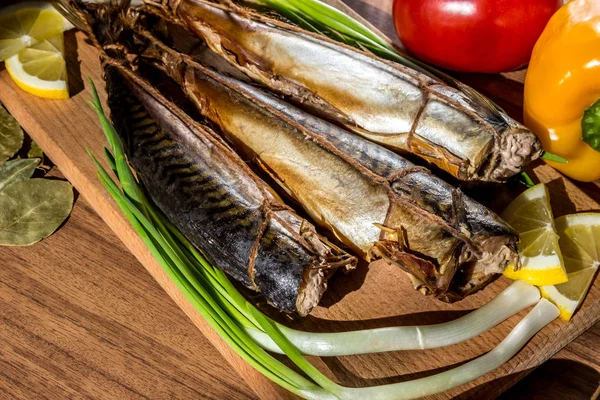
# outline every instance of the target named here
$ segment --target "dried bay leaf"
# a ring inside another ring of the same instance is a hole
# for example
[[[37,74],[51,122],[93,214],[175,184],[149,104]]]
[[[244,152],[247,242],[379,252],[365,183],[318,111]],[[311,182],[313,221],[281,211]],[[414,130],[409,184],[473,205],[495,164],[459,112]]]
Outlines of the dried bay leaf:
[[[29,137],[29,144],[27,152],[27,158],[38,158],[40,161],[37,166],[38,170],[44,171],[44,173],[47,172],[52,168],[51,163],[45,156],[42,150],[36,142],[30,138],[31,137],[26,136],[26,141]]]
[[[24,133],[16,120],[0,105],[0,164],[12,157],[22,146],[24,137]]]
[[[40,161],[40,158],[31,158],[29,159],[17,159],[8,161],[0,165],[0,192],[9,184],[31,178]]]
[[[38,158],[43,159],[43,151],[35,141],[31,140],[31,145],[27,155],[28,158]]]
[[[9,184],[0,194],[0,245],[30,245],[52,234],[63,222],[71,212],[73,203],[73,188],[69,182],[44,179],[29,179]]]

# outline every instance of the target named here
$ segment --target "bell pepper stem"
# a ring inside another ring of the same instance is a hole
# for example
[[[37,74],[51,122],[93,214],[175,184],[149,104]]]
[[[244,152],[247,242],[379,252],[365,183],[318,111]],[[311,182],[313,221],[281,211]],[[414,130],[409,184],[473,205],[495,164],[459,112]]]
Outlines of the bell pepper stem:
[[[600,152],[600,98],[597,101],[584,111],[584,114],[582,120],[582,140],[592,147],[595,150]]]

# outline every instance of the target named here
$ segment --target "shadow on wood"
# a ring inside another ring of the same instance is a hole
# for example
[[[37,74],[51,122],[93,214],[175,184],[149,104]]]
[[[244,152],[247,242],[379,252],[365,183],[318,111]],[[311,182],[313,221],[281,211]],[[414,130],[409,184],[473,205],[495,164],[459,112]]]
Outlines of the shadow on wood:
[[[490,400],[494,399],[503,400],[541,400],[550,399],[577,400],[592,399],[600,385],[600,372],[583,363],[565,359],[552,359],[535,369],[521,372],[490,381],[469,390],[454,398],[454,400]],[[526,376],[515,385],[510,387],[518,374]],[[507,386],[511,388],[506,390]]]
[[[360,289],[365,279],[370,267],[368,262],[359,259],[356,269],[347,273],[339,272],[334,275],[328,282],[329,289],[325,293],[320,301],[319,305],[323,307],[328,308],[334,305],[340,301],[348,294]]]
[[[596,181],[596,182],[589,183],[579,182],[574,182],[577,187],[586,194],[593,199],[600,199],[600,181]],[[595,212],[599,211],[597,208],[596,209],[588,210],[586,211],[595,211]]]
[[[84,90],[84,85],[81,72],[78,51],[77,39],[75,35],[76,31],[72,30],[64,33],[64,54],[68,77],[68,83],[69,95],[72,97],[76,95]]]
[[[551,359],[533,371],[529,375],[499,397],[499,400],[541,400],[551,398],[561,398],[565,400],[592,399],[594,394],[600,385],[600,372],[583,363],[565,359]]]
[[[508,76],[497,74],[492,75],[486,74],[463,73],[449,72],[454,77],[481,92],[495,102],[507,112],[509,116],[520,122],[523,122],[523,111],[522,107],[524,86],[522,82],[512,79],[511,72]]]
[[[566,188],[564,179],[558,178],[546,183],[549,192],[553,194],[550,198],[551,206],[554,213],[554,217],[558,217],[564,215],[575,213],[577,212],[577,207],[569,197]]]

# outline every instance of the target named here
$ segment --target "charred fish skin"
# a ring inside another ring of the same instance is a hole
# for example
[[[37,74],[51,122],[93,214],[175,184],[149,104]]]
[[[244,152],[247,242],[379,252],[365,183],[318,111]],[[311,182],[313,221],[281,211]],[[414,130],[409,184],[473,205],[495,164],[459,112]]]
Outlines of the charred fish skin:
[[[211,263],[251,289],[257,290],[274,306],[280,310],[305,316],[317,303],[326,286],[327,278],[340,266],[352,267],[357,262],[354,258],[321,242],[311,225],[294,214],[267,190],[261,187],[257,177],[251,176],[246,168],[207,134],[183,120],[145,88],[130,80],[113,65],[106,68],[109,103],[118,132],[122,135],[128,149],[131,162],[152,199],[172,223],[197,247],[203,252]]]
[[[484,233],[494,236],[505,236],[516,241],[517,235],[513,229],[491,211],[462,193],[451,185],[433,175],[429,170],[415,165],[399,155],[372,142],[364,140],[333,124],[313,116],[255,87],[228,77],[222,76],[222,80],[237,88],[241,91],[278,111],[323,138],[337,149],[375,174],[387,180],[395,192],[431,213],[441,217],[449,226],[457,231],[467,230],[474,235]]]
[[[232,187],[221,176],[233,173],[224,166],[222,175],[218,175],[211,171],[211,164],[218,165],[224,162],[216,157],[197,157],[196,151],[206,152],[211,146],[198,135],[190,136],[192,131],[140,87],[126,84],[115,67],[109,67],[106,72],[107,84],[111,116],[117,130],[124,140],[130,161],[153,200],[168,218],[181,229],[183,233],[201,249],[207,249],[213,263],[249,288],[253,286],[247,271],[251,250],[264,222],[261,211],[261,193],[250,185],[240,189],[240,193],[231,193]],[[224,244],[217,246],[207,246],[214,236]],[[249,196],[243,192],[249,190]]]
[[[338,239],[367,259],[383,258],[403,268],[421,282],[424,290],[444,300],[457,300],[484,278],[497,275],[515,256],[516,239],[508,233],[494,239],[481,228],[479,232],[471,232],[465,214],[460,212],[464,207],[459,193],[421,167],[416,167],[399,156],[394,155],[395,164],[384,158],[370,160],[388,169],[390,177],[379,175],[334,146],[315,126],[327,126],[333,136],[350,137],[392,157],[393,153],[267,95],[261,96],[249,86],[222,76],[195,63],[188,58],[163,45],[148,32],[138,28],[138,40],[147,42],[142,51],[145,57],[176,80],[207,118],[213,121],[238,149],[246,150],[250,159],[256,159],[278,184],[301,204],[314,221],[332,231]],[[432,181],[423,183],[421,192],[398,190],[402,179],[417,176],[423,172]],[[457,289],[452,278],[457,271],[463,270],[461,276],[475,276],[464,268],[481,271],[476,282],[468,281]],[[445,198],[427,198],[426,193],[435,192],[435,184],[444,189]],[[497,266],[491,270],[482,267],[491,261],[497,261]],[[272,103],[281,102],[279,109]],[[457,293],[450,296],[449,289]]]
[[[327,241],[316,232],[313,225],[288,208],[269,186],[254,174],[244,162],[210,129],[196,122],[133,71],[141,72],[137,67],[130,65],[126,48],[135,44],[127,25],[138,18],[137,12],[128,7],[128,2],[92,5],[70,0],[60,0],[61,11],[72,23],[85,32],[99,51],[103,63],[113,121],[129,154],[129,159],[151,198],[175,226],[215,265],[248,287],[261,292],[267,301],[280,310],[305,316],[316,306],[327,287],[327,280],[339,267],[347,271],[355,268],[357,259]]]
[[[254,80],[289,98],[297,104],[322,117],[343,125],[354,132],[396,151],[413,153],[464,181],[502,182],[519,172],[523,166],[541,155],[541,146],[535,135],[502,112],[469,97],[464,93],[409,68],[391,63],[320,36],[303,31],[291,25],[251,13],[239,14],[223,6],[201,0],[168,1],[175,15],[192,31],[207,42],[211,49]]]
[[[451,185],[433,175],[425,168],[419,167],[403,157],[372,142],[364,140],[333,124],[315,117],[255,87],[223,76],[222,79],[236,85],[250,95],[280,112],[324,138],[336,148],[375,174],[388,180],[395,192],[412,201],[433,214],[440,216],[454,229],[458,231],[467,230],[475,235],[483,233],[493,236],[506,236],[514,240],[518,239],[516,232],[494,213],[462,193]]]

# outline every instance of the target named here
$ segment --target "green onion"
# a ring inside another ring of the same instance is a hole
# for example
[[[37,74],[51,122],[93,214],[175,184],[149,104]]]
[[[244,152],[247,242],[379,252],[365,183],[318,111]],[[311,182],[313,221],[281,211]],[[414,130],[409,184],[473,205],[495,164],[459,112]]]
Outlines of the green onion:
[[[537,303],[540,298],[539,290],[533,286],[523,281],[517,281],[510,286],[485,305],[453,321],[434,325],[394,327],[335,333],[316,333],[297,331],[278,324],[279,329],[297,349],[305,355],[320,356],[338,356],[404,350],[428,349],[452,345],[468,340],[485,332],[520,311]],[[271,352],[284,353],[263,331],[247,326],[246,331],[262,346]]]
[[[499,367],[510,359],[541,329],[558,317],[560,313],[557,307],[545,299],[541,299],[538,303],[517,325],[500,344],[486,354],[462,365],[444,372],[416,380],[392,384],[361,388],[347,388],[333,382],[300,355],[297,349],[284,339],[277,327],[269,321],[256,310],[252,310],[254,315],[266,332],[295,364],[321,386],[341,399],[353,400],[374,399],[397,400],[412,399],[435,394],[471,381]]]
[[[115,130],[105,115],[92,81],[94,96],[93,107],[99,117],[110,147],[105,153],[109,164],[121,186],[117,185],[96,159],[90,154],[97,167],[100,180],[166,274],[201,316],[240,357],[269,379],[302,398],[318,400],[349,399],[408,399],[436,393],[475,379],[507,361],[541,328],[558,316],[558,309],[543,299],[516,327],[500,345],[485,355],[451,370],[414,381],[364,388],[347,388],[334,383],[305,359],[301,351],[308,352],[324,336],[339,354],[353,354],[394,349],[388,347],[427,348],[456,343],[474,336],[533,303],[540,297],[536,288],[523,282],[517,282],[485,306],[453,322],[433,326],[394,328],[334,334],[313,334],[292,330],[271,320],[260,312],[239,293],[222,271],[213,267],[154,206],[147,198],[127,163],[123,147]],[[273,357],[261,346],[283,353],[306,375],[301,374]],[[379,346],[374,342],[364,345],[358,343],[371,333],[393,341],[387,348]],[[301,345],[300,340],[309,343],[309,347]]]

